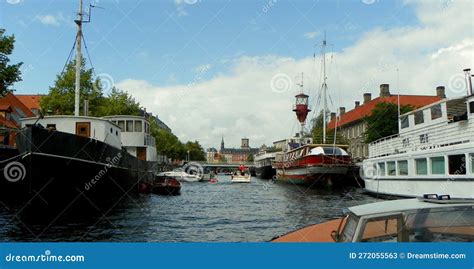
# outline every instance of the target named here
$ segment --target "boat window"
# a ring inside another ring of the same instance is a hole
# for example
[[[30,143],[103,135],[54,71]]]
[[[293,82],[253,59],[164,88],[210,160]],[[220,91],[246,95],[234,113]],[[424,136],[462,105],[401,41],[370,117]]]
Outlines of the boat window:
[[[327,155],[348,155],[340,149],[341,148],[335,147],[323,147],[324,154]]]
[[[440,174],[445,174],[445,162],[444,157],[432,157],[431,160],[431,173],[439,175]]]
[[[397,164],[398,162],[398,167],[399,175],[408,175],[408,161],[406,160],[402,160],[404,161],[398,161]]]
[[[403,129],[409,127],[409,120],[408,116],[402,116],[400,119],[401,124],[401,128]]]
[[[387,175],[385,173],[385,163],[383,162],[379,163],[378,164],[378,174],[379,176],[383,176]]]
[[[124,130],[125,132],[125,122],[122,120],[120,120],[116,123],[119,123],[117,124],[123,133]]]
[[[47,124],[46,127],[47,129],[56,130],[56,124]]]
[[[387,171],[389,176],[395,176],[396,174],[396,168],[395,163],[394,161],[390,161],[388,162],[387,163]]]
[[[133,132],[133,121],[131,120],[127,120],[126,123],[126,132]]]
[[[135,120],[135,132],[142,132],[142,122],[141,120],[137,120],[136,122]]]
[[[427,159],[423,158],[424,159],[415,159],[416,170],[416,174],[419,175],[427,175],[428,170],[427,169]]]
[[[339,239],[339,242],[352,242],[357,226],[359,219],[358,217],[351,213],[348,217],[348,218],[345,225],[344,226],[342,233]]]
[[[148,122],[145,122],[145,133],[149,133],[149,126]]]
[[[430,108],[431,112],[431,119],[434,120],[442,117],[442,115],[441,104],[436,104],[438,105],[435,105]]]
[[[466,159],[464,154],[460,154],[456,155],[448,155],[449,173],[451,175],[465,175],[466,173]]]
[[[113,128],[111,126],[110,131],[110,133],[113,133]]]
[[[471,101],[469,104],[469,109],[471,114],[474,114],[474,101]]]
[[[373,218],[368,220],[363,228],[362,233],[361,241],[366,242],[381,242],[392,241],[396,242],[398,237],[399,230],[398,227],[398,223],[401,215],[393,215],[391,216]]]
[[[409,240],[412,242],[472,242],[474,235],[472,229],[472,223],[474,223],[474,207],[470,206],[455,206],[451,207],[448,207],[436,209],[420,209],[413,213],[407,214],[405,220],[405,227],[409,232]]]
[[[415,126],[416,125],[424,123],[424,116],[423,111],[418,111],[414,113],[415,122]]]
[[[420,143],[422,144],[427,143],[429,142],[429,138],[428,134],[423,134],[419,136],[420,138]]]

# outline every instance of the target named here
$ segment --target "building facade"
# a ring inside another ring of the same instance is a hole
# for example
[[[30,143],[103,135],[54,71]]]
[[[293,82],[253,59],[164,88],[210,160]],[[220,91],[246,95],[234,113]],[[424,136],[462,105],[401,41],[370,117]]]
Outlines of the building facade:
[[[251,148],[249,142],[248,138],[241,138],[241,144],[240,148],[225,148],[224,138],[222,137],[220,148],[219,150],[210,147],[207,151],[207,163],[224,163],[235,164],[244,163],[248,161],[249,156],[253,156],[254,154],[258,153],[259,149],[257,148]]]
[[[359,101],[355,101],[355,107],[351,110],[346,112],[345,107],[339,107],[339,115],[336,119],[336,113],[331,113],[331,119],[328,125],[328,129],[332,129],[337,128],[337,132],[340,132],[349,142],[349,146],[348,150],[355,161],[361,161],[368,157],[368,146],[365,142],[365,133],[368,125],[364,122],[364,117],[369,116],[378,103],[387,102],[395,104],[399,102],[401,106],[408,105],[412,106],[415,109],[438,101],[446,97],[445,94],[445,86],[440,86],[436,88],[436,95],[429,96],[421,95],[391,95],[389,88],[389,84],[381,84],[378,98],[372,99],[372,93],[364,93],[362,105]]]

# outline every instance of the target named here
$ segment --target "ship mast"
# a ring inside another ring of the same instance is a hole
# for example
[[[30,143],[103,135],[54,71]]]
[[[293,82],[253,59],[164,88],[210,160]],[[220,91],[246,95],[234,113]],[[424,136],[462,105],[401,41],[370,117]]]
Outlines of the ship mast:
[[[323,144],[326,144],[326,128],[327,120],[326,116],[327,108],[327,86],[326,79],[327,81],[326,72],[326,66],[325,49],[327,44],[326,41],[326,32],[324,32],[324,39],[321,46],[322,48],[322,52],[323,72],[323,82],[321,90],[322,95],[323,107]]]
[[[77,18],[75,22],[77,26],[76,45],[75,44],[76,50],[76,55],[75,78],[75,107],[74,114],[75,116],[79,116],[80,101],[80,82],[81,70],[82,60],[81,49],[82,27],[82,0],[79,0],[79,4]]]

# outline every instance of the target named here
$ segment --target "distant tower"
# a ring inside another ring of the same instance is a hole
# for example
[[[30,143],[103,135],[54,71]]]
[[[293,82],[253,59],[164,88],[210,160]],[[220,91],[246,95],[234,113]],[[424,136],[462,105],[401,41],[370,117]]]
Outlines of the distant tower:
[[[301,79],[301,84],[297,84],[299,85],[301,89],[301,93],[295,96],[296,100],[296,102],[293,110],[296,114],[297,118],[301,125],[301,129],[300,136],[302,140],[303,138],[304,126],[307,116],[307,114],[311,111],[308,106],[308,98],[309,96],[303,93],[303,73]]]
[[[224,151],[224,147],[225,149],[224,144],[224,139],[222,135],[221,146],[221,152]]]
[[[249,147],[249,139],[247,138],[242,138],[241,141],[241,148],[244,149],[248,149]]]

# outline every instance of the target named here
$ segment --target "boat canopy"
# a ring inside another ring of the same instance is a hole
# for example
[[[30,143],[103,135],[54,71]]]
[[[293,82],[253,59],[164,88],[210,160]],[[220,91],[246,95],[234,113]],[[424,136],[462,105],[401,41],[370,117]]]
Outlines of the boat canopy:
[[[331,155],[344,156],[348,156],[348,153],[344,150],[338,147],[322,146],[317,146],[319,147],[312,148],[310,151],[309,155]]]

